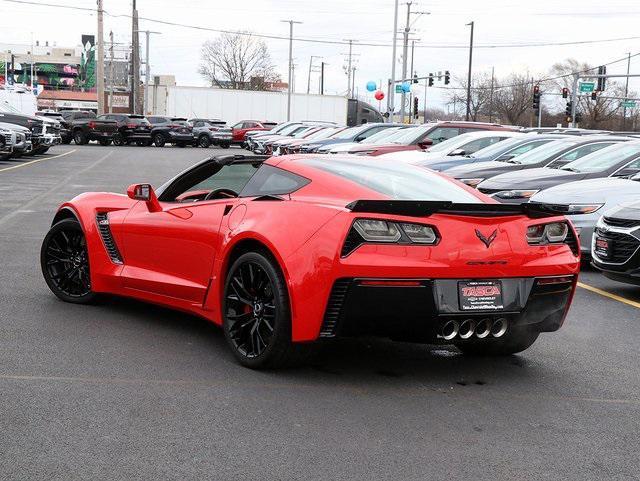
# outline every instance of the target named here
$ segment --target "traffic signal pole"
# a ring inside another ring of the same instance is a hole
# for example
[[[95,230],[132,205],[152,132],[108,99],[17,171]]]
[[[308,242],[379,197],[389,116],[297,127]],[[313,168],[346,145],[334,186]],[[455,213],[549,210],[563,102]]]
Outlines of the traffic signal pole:
[[[576,125],[575,119],[576,117],[577,99],[579,75],[578,73],[573,73],[573,82],[571,94],[571,103],[572,101],[571,110],[571,127],[575,129]]]

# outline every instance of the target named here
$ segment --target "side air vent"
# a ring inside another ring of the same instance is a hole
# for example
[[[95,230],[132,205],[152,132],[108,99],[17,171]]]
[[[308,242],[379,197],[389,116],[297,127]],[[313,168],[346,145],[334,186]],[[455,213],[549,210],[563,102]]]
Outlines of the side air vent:
[[[331,338],[336,336],[338,325],[341,315],[343,306],[351,280],[352,279],[340,279],[335,282],[331,291],[320,332],[320,338]]]
[[[119,264],[123,264],[122,258],[110,230],[108,217],[108,213],[100,213],[96,215],[96,220],[101,237],[106,250],[112,262]]]

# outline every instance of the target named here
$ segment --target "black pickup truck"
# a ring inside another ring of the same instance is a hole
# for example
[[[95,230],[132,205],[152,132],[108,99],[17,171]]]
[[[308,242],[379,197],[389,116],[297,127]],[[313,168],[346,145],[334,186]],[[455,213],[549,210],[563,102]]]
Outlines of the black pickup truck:
[[[64,127],[69,130],[74,141],[78,145],[84,145],[91,141],[98,141],[101,145],[106,146],[110,145],[113,139],[113,135],[117,132],[117,122],[113,120],[98,119],[95,113],[87,111],[70,110],[68,111],[62,111],[61,114],[65,122]]]

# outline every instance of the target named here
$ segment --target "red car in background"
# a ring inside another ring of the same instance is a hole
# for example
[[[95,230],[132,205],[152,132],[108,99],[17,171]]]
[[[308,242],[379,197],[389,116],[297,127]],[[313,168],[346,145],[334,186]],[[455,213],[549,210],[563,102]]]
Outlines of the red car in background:
[[[472,132],[482,130],[507,130],[511,131],[520,129],[509,126],[504,126],[499,124],[476,122],[452,121],[439,122],[421,125],[407,130],[406,134],[400,138],[396,138],[393,143],[384,144],[355,146],[346,153],[354,154],[376,156],[398,151],[415,150],[426,150],[432,145],[464,133]]]
[[[231,143],[234,144],[242,144],[245,140],[246,132],[259,131],[267,131],[273,129],[277,124],[276,122],[249,120],[242,120],[231,127],[232,138]]]
[[[467,354],[505,355],[523,351],[533,344],[541,332],[557,331],[563,324],[575,290],[580,261],[577,234],[569,221],[542,204],[504,205],[445,176],[423,168],[391,161],[371,162],[360,157],[305,154],[270,158],[243,155],[212,157],[194,165],[155,191],[149,184],[131,184],[126,195],[100,192],[84,193],[60,206],[41,247],[41,266],[46,283],[56,296],[70,303],[89,303],[102,293],[123,295],[196,314],[222,327],[228,346],[241,364],[253,368],[279,367],[300,358],[316,341],[346,336],[377,335],[406,341],[454,345]]]

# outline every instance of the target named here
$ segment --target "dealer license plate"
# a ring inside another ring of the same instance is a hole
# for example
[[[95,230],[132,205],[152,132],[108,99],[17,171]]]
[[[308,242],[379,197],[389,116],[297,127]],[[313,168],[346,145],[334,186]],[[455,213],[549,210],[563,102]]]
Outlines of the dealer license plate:
[[[458,281],[459,307],[463,311],[504,310],[502,285],[501,281],[495,280],[489,280],[487,281]]]
[[[600,257],[606,259],[610,257],[612,246],[610,241],[604,238],[596,237],[595,244],[595,253]]]

